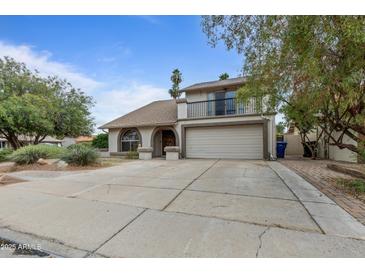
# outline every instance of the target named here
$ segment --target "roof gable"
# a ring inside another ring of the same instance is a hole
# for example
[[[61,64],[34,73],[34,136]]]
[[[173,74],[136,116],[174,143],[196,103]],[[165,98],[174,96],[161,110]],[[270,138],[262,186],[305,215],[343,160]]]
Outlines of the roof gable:
[[[166,125],[170,125],[176,123],[177,119],[177,106],[176,101],[172,99],[173,100],[167,100],[155,101],[151,103],[129,113],[103,125],[99,127],[100,129],[119,128],[131,127],[146,126]]]
[[[181,91],[183,92],[187,92],[201,90],[205,90],[210,89],[210,90],[222,88],[226,88],[234,86],[240,86],[244,84],[246,79],[245,77],[238,77],[236,78],[229,78],[231,79],[213,81],[198,83],[187,87],[182,89]]]

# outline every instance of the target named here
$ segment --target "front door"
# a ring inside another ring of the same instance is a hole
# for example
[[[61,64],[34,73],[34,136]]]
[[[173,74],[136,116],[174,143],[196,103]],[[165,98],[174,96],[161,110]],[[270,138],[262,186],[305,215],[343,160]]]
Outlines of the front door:
[[[166,155],[166,151],[165,153],[164,149],[167,146],[174,146],[176,145],[174,132],[170,130],[163,130],[162,133],[162,155]]]

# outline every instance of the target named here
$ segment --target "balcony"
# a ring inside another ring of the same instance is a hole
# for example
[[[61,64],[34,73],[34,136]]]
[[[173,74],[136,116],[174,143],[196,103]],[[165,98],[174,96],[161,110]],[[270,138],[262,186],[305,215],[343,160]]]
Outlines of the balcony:
[[[187,118],[201,118],[215,116],[240,115],[247,114],[256,114],[256,103],[254,98],[250,100],[246,103],[238,102],[236,98],[230,98],[224,99],[203,101],[193,102],[187,103]]]

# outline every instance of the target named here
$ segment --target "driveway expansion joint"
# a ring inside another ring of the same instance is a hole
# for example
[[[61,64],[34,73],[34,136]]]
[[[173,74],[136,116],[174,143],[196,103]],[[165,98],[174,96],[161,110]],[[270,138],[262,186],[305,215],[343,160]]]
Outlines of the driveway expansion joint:
[[[79,198],[77,197],[84,193],[89,192],[89,191],[97,188],[103,185],[106,185],[104,184],[100,184],[98,185],[92,186],[81,191],[70,194],[64,197],[71,198]]]
[[[94,203],[98,203],[114,205],[120,205],[125,207],[134,208],[145,210],[147,209],[151,209],[153,208],[148,208],[140,206],[132,205],[131,205],[128,203],[114,202],[106,201],[95,199],[87,199],[80,197],[75,197],[74,199],[82,200],[85,201],[89,201]],[[69,197],[64,197],[67,198]],[[74,198],[69,198],[72,199]]]
[[[162,210],[163,211],[165,211],[180,195],[190,186],[197,180],[202,176],[216,164],[221,160],[218,159],[207,168],[198,176],[195,178],[180,191],[179,192]]]
[[[213,191],[205,190],[187,189],[184,191],[195,192],[210,193],[215,194],[219,194],[235,196],[249,197],[265,199],[271,199],[278,200],[291,201],[298,202],[298,200],[297,199],[283,198],[275,197],[265,196],[250,194],[235,193],[225,192]]]
[[[125,225],[106,240],[96,248],[88,254],[85,256],[89,256],[93,254],[97,254],[97,252],[96,251],[106,244],[108,242],[118,234],[122,231],[128,226],[131,224],[137,219],[144,213],[149,209],[144,209]]]
[[[107,183],[103,185],[105,186],[106,185],[111,186],[124,187],[128,187],[143,188],[156,189],[173,190],[181,190],[181,188],[165,187],[157,187],[151,186],[137,185],[125,184],[111,183]]]
[[[266,224],[241,220],[212,216],[208,216],[200,214],[175,211],[165,211],[153,209],[149,209],[151,210],[160,211],[162,212],[173,213],[181,214],[189,216],[195,216],[204,218],[208,218],[218,220],[232,222],[246,224],[263,227],[278,228],[293,231],[309,233],[312,233],[323,234],[317,230],[307,229],[303,229],[285,226],[278,224]],[[337,236],[340,237],[342,236]]]

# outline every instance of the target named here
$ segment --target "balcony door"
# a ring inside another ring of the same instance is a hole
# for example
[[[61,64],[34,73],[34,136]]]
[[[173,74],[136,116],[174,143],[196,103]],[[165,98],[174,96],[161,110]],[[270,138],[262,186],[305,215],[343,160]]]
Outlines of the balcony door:
[[[236,91],[221,91],[219,92],[212,92],[208,93],[208,99],[207,116],[208,116],[230,115],[238,113],[243,113],[243,107],[242,103],[236,105]]]
[[[225,115],[225,92],[216,92],[215,95],[215,115]]]
[[[236,92],[234,91],[228,91],[225,93],[225,97],[226,113],[224,114],[229,115],[236,114],[236,102],[235,98],[236,96]]]

